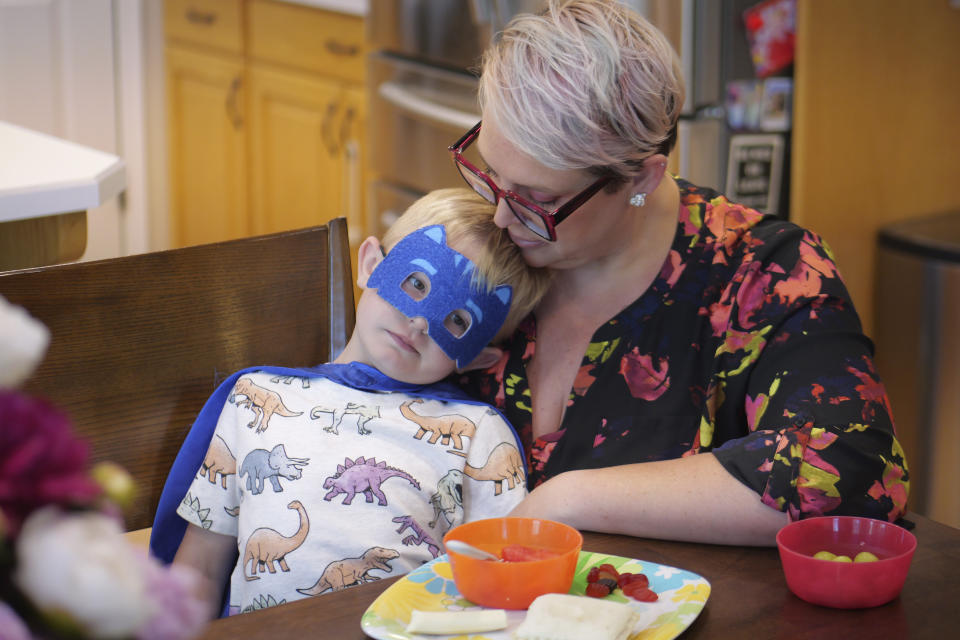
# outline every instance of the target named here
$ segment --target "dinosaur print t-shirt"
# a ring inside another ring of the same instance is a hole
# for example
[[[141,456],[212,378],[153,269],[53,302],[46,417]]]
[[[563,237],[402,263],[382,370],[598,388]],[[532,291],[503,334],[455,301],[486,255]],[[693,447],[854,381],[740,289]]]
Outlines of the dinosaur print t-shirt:
[[[830,251],[820,237],[793,224],[732,203],[719,193],[679,180],[681,201],[675,238],[661,271],[645,293],[596,330],[580,363],[559,430],[533,440],[526,366],[537,350],[551,346],[538,344],[535,317],[529,318],[511,338],[502,361],[488,371],[472,371],[457,379],[465,391],[500,408],[520,433],[529,456],[530,489],[564,471],[668,459],[712,451],[727,470],[758,494],[763,502],[796,518],[825,514],[855,514],[893,520],[905,513],[909,480],[904,454],[896,437],[886,393],[873,364],[872,351]]]
[[[526,496],[526,472],[517,436],[500,414],[487,406],[413,398],[404,394],[356,390],[325,378],[275,376],[261,371],[241,375],[222,411],[203,463],[177,511],[190,523],[237,539],[238,560],[230,581],[229,613],[243,612],[331,592],[365,582],[405,573],[440,555],[442,536],[453,526],[465,521],[505,515]]]

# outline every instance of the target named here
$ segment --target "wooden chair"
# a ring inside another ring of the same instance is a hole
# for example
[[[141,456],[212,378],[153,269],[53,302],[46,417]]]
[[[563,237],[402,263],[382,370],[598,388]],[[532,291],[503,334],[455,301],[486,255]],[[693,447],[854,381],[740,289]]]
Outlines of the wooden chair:
[[[329,361],[343,349],[354,325],[353,285],[346,223],[342,218],[308,229],[134,256],[0,273],[0,295],[23,307],[51,330],[51,344],[44,360],[23,391],[48,398],[70,416],[78,433],[92,444],[92,460],[113,460],[133,474],[139,491],[135,505],[125,514],[128,531],[150,527],[168,471],[198,411],[220,381],[236,370],[255,365],[309,366]]]

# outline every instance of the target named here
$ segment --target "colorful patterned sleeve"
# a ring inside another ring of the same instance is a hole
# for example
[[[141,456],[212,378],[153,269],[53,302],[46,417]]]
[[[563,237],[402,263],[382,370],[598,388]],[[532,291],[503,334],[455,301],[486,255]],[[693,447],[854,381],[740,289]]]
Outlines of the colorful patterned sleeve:
[[[814,234],[794,227],[775,229],[732,281],[723,303],[711,313],[725,314],[720,376],[720,398],[716,419],[717,429],[746,420],[749,435],[730,439],[712,451],[728,471],[759,493],[766,505],[788,512],[793,519],[817,515],[863,515],[892,521],[903,515],[909,490],[909,478],[905,456],[895,435],[892,415],[885,390],[872,361],[873,345],[865,335],[827,245]]]

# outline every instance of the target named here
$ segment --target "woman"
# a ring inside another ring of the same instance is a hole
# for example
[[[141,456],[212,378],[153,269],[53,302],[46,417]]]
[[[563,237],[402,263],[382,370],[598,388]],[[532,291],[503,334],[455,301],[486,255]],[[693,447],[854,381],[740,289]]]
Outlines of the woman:
[[[871,361],[872,350],[827,247],[815,234],[728,201],[722,195],[670,176],[665,170],[685,92],[675,54],[658,30],[618,2],[598,0],[551,1],[543,14],[517,16],[485,54],[480,85],[482,122],[451,147],[458,169],[470,185],[497,205],[495,222],[506,229],[530,265],[549,267],[555,280],[528,323],[515,334],[497,368],[461,379],[468,390],[500,406],[523,434],[530,454],[530,495],[513,514],[554,518],[581,528],[650,537],[719,543],[773,545],[776,531],[791,519],[823,514],[858,514],[894,520],[903,514],[909,487],[905,459],[895,435],[885,392]]]

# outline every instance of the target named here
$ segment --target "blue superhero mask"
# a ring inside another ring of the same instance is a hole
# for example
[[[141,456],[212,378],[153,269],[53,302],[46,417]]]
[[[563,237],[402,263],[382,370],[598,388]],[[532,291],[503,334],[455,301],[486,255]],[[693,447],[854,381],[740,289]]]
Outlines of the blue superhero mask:
[[[501,328],[509,310],[512,297],[512,287],[502,284],[490,292],[478,284],[473,284],[475,265],[467,258],[447,245],[445,229],[441,224],[417,229],[399,241],[375,268],[368,279],[367,286],[377,291],[378,295],[408,317],[424,317],[428,324],[428,334],[459,367],[469,364],[489,343]]]

